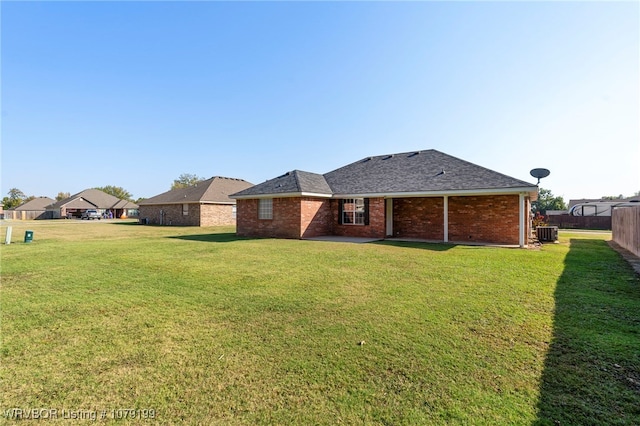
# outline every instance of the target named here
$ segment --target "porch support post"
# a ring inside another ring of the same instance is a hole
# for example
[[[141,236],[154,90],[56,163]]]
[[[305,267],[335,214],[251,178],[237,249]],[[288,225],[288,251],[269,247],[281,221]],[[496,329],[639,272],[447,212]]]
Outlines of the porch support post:
[[[448,197],[446,194],[443,198],[443,205],[444,227],[443,232],[444,230],[444,242],[448,242],[449,241],[448,230]]]
[[[524,249],[525,245],[525,214],[526,216],[525,207],[525,197],[523,193],[519,193],[519,246]]]
[[[386,206],[386,236],[393,236],[393,199],[391,198],[387,198],[386,200],[385,198]]]

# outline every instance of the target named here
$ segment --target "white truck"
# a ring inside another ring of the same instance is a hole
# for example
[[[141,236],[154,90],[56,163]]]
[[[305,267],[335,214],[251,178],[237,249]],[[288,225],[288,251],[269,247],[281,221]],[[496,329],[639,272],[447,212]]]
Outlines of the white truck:
[[[97,210],[93,209],[88,209],[82,213],[81,218],[82,219],[92,220],[95,219],[101,220],[102,216],[101,215]]]

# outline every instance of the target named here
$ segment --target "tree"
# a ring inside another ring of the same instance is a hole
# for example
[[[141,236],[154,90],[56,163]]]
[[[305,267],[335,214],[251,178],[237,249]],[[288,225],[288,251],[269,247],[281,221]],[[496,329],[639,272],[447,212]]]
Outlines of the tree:
[[[177,177],[179,178],[174,180],[172,186],[171,184],[171,189],[183,188],[193,186],[199,182],[206,179],[198,176],[194,174],[184,173]]]
[[[605,200],[615,200],[624,199],[625,197],[621,194],[620,194],[616,196],[604,196],[600,199]]]
[[[532,209],[534,213],[539,213],[545,215],[547,210],[564,210],[568,208],[564,200],[561,196],[557,196],[557,197],[552,194],[551,190],[540,188],[538,197],[537,201],[532,202]]]
[[[132,196],[130,193],[121,187],[112,186],[108,185],[104,187],[98,187],[94,188],[121,199],[129,201],[133,201]]]
[[[71,194],[68,192],[59,192],[56,197],[56,201],[60,201],[70,197]]]
[[[13,188],[8,191],[8,196],[3,198],[2,202],[5,209],[10,209],[18,206],[24,202],[27,198],[23,192],[16,188]]]

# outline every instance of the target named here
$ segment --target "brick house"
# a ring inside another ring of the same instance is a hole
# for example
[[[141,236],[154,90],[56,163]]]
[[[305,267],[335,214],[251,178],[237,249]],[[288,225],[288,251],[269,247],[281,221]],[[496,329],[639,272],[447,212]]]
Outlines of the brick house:
[[[82,213],[89,209],[96,209],[101,214],[117,218],[124,217],[136,217],[138,210],[138,205],[130,201],[121,199],[97,189],[87,189],[62,200],[58,201],[46,207],[46,217],[49,219],[72,218],[80,218]]]
[[[184,188],[174,189],[139,202],[139,215],[141,220],[149,224],[187,226],[205,226],[236,225],[236,201],[228,196],[253,185],[246,180],[216,176],[200,182],[195,185]]]
[[[327,235],[380,238],[388,237],[462,243],[482,243],[526,246],[530,233],[530,203],[536,199],[538,186],[510,177],[435,150],[425,150],[365,158],[323,175],[296,170],[234,194],[230,197],[237,200],[237,235],[244,236],[290,238],[308,238]]]

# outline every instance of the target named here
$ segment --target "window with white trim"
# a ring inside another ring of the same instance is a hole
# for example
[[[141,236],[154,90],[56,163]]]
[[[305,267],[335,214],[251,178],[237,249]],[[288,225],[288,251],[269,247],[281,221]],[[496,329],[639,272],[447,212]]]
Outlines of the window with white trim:
[[[347,199],[341,200],[340,207],[340,218],[341,224],[348,225],[368,225],[368,213],[367,209],[368,205],[367,200],[363,198],[354,198],[352,199]]]
[[[188,206],[190,205],[186,204],[183,204],[182,207],[182,214],[186,216],[187,214],[188,216]]]
[[[273,199],[269,198],[265,199],[258,199],[258,219],[273,219]]]

